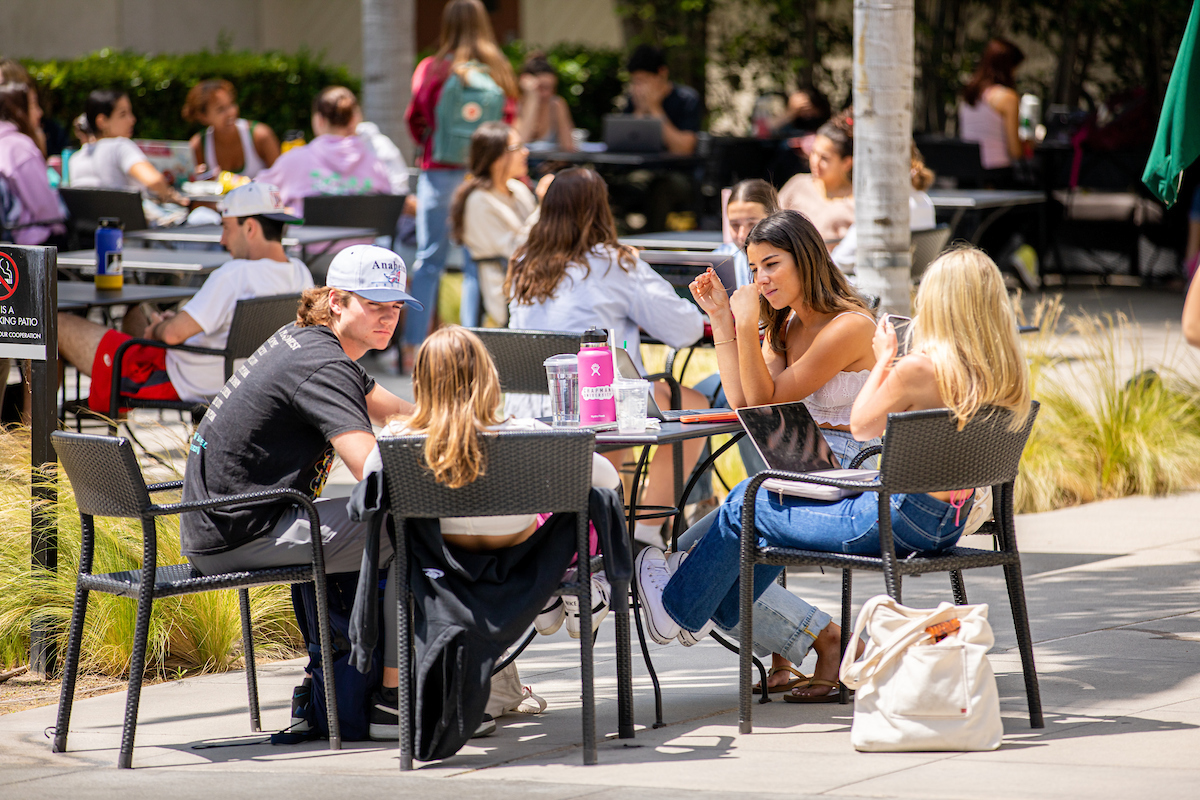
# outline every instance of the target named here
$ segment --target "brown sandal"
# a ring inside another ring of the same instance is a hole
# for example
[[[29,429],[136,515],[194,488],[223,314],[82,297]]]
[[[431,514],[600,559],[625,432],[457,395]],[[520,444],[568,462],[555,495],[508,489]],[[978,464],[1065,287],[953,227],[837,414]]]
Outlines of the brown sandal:
[[[828,693],[817,695],[797,695],[791,692],[783,697],[784,701],[789,703],[806,704],[836,703],[840,701],[840,684],[836,681],[832,681],[824,679],[812,678],[803,686],[796,688],[807,688],[813,686],[824,686],[829,687]],[[852,691],[849,697],[853,697]]]
[[[772,668],[768,673],[768,682],[772,676],[778,672],[786,672],[796,676],[794,679],[776,686],[769,686],[769,693],[776,693],[787,692],[801,684],[805,684],[811,680],[811,676],[806,675],[798,671],[794,665],[790,664],[786,666]],[[752,689],[753,692],[761,694],[761,683],[755,683]]]

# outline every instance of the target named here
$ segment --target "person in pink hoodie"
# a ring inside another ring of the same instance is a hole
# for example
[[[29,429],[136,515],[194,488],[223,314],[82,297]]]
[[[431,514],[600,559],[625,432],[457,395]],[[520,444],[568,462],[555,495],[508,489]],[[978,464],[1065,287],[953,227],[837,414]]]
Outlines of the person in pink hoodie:
[[[271,167],[258,173],[254,180],[279,187],[284,203],[292,208],[298,216],[303,216],[303,198],[316,195],[392,194],[391,184],[385,167],[360,138],[354,134],[359,107],[355,94],[343,86],[330,86],[320,92],[313,102],[312,125],[315,138],[305,146],[294,148],[281,155]]]
[[[32,118],[31,111],[38,107],[31,88],[27,84],[12,81],[0,83],[0,177],[6,185],[0,200],[0,226],[17,244],[36,245],[45,243],[55,236],[65,235],[65,215],[56,193],[49,185],[45,158],[34,137],[38,122]]]

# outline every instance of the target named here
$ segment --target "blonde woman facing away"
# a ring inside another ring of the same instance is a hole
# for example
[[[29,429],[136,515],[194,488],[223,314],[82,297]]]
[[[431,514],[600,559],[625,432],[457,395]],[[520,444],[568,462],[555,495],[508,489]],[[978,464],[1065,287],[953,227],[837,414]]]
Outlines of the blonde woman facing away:
[[[876,362],[852,409],[851,430],[859,441],[883,435],[889,412],[948,408],[961,428],[988,405],[1012,412],[1014,429],[1024,424],[1031,406],[1028,369],[1018,342],[1016,321],[998,267],[981,251],[973,248],[950,251],[931,264],[916,297],[910,354],[896,360],[896,334],[886,317],[877,327],[872,341]],[[685,631],[701,636],[712,622],[729,629],[739,621],[738,584],[742,506],[745,501],[746,481],[729,494],[712,525],[686,557],[676,558],[670,568],[663,553],[647,548],[638,555],[636,575],[651,636],[663,644]],[[795,497],[770,498],[763,489],[755,499],[757,534],[769,544],[802,549],[879,555],[878,497],[872,491],[831,503]],[[941,552],[955,545],[962,532],[973,491],[892,495],[890,513],[897,556]],[[824,616],[796,635],[813,635],[818,658],[812,681],[791,691],[797,702],[820,702],[836,696],[840,630]],[[780,568],[762,567],[755,571],[755,595],[761,595],[777,576]]]
[[[417,352],[413,373],[413,413],[391,417],[380,435],[387,436],[426,434],[424,460],[435,481],[452,489],[467,486],[485,474],[487,466],[478,434],[491,430],[549,428],[535,419],[504,419],[499,377],[487,349],[475,334],[455,324],[432,333]],[[476,552],[493,551],[522,544],[534,534],[540,523],[536,515],[502,515],[498,516],[441,518],[440,523],[443,540],[457,547]],[[553,598],[534,624],[545,634],[555,633],[564,621],[571,636],[579,637],[578,597]],[[597,604],[592,614],[594,629],[607,614],[611,589],[602,571],[592,575],[592,595]],[[592,486],[616,490],[620,479],[614,467],[601,456],[593,454]],[[371,737],[375,739],[397,739],[396,717],[385,712],[372,716]],[[363,474],[383,470],[377,445],[366,459]],[[395,689],[386,675],[381,704],[395,709]],[[386,602],[395,604],[394,594]]]

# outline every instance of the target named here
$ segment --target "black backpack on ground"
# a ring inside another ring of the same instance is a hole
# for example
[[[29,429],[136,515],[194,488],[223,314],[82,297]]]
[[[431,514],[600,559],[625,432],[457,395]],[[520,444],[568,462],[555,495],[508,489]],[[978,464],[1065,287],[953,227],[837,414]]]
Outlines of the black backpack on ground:
[[[334,663],[332,672],[337,700],[340,731],[343,741],[368,740],[372,693],[381,684],[383,659],[382,630],[377,638],[370,670],[364,675],[350,661],[349,625],[359,576],[356,572],[326,575]],[[314,678],[311,693],[312,702],[307,705],[303,715],[321,738],[328,738],[328,729],[324,682],[328,673],[321,661],[315,588],[313,583],[292,585],[292,598],[300,630],[304,636],[309,657],[308,673]],[[381,584],[386,578],[386,571],[380,571],[379,576]],[[382,604],[385,592],[379,591],[378,602]],[[383,620],[381,610],[376,619]]]

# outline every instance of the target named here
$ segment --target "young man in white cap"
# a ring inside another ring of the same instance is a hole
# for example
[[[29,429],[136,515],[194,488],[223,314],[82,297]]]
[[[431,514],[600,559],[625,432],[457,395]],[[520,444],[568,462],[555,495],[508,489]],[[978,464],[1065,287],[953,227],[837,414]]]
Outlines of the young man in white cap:
[[[222,244],[234,258],[210,274],[198,292],[177,312],[156,313],[136,338],[215,349],[224,349],[237,302],[242,299],[300,292],[314,285],[309,269],[297,259],[288,259],[281,242],[285,223],[302,221],[283,206],[278,190],[268,184],[249,184],[231,191],[222,202]],[[225,384],[223,358],[149,345],[133,345],[122,358],[122,394],[135,397],[199,402],[211,400]],[[93,410],[108,414],[114,351],[132,336],[91,322],[74,314],[58,313],[59,346],[62,357],[92,378],[88,404]]]
[[[326,286],[305,290],[296,325],[280,329],[239,369],[213,401],[192,439],[184,477],[183,500],[190,501],[277,488],[292,488],[318,498],[336,453],[358,481],[362,479],[364,462],[375,446],[372,424],[382,425],[392,414],[411,412],[412,406],[377,384],[357,362],[367,351],[388,346],[404,302],[420,307],[405,291],[406,271],[403,260],[391,251],[371,245],[354,245],[338,253],[330,265]],[[181,522],[182,552],[203,573],[310,563],[311,532],[307,516],[294,506],[273,505],[183,514]],[[327,573],[358,572],[369,524],[350,520],[344,499],[317,500]],[[385,604],[385,686],[397,686],[395,581],[389,581],[389,597]],[[393,553],[389,537],[380,540],[380,564],[387,563]]]

